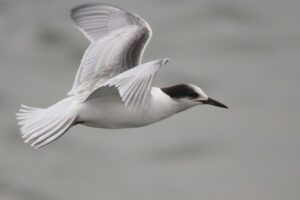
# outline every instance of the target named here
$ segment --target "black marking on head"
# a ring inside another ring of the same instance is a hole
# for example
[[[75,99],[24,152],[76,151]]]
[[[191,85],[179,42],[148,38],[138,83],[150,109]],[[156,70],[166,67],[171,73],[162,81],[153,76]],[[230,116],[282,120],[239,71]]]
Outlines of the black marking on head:
[[[190,86],[186,84],[178,84],[180,85],[170,86],[172,87],[161,88],[162,91],[172,98],[178,99],[182,98],[186,98],[195,99],[199,97],[200,95]]]

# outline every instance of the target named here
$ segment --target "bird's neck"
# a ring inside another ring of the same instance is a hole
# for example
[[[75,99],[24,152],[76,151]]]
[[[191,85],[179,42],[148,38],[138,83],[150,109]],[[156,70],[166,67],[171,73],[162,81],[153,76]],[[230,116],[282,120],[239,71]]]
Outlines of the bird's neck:
[[[154,112],[160,115],[167,117],[179,112],[180,112],[185,110],[189,108],[182,105],[177,101],[172,98],[164,92],[160,89],[162,88],[153,87],[151,91],[151,100],[149,109]]]

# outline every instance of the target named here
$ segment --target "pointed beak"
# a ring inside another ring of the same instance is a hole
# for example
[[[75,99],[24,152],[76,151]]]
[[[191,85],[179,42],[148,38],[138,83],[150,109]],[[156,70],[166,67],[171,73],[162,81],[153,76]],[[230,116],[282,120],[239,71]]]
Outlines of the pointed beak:
[[[215,100],[211,98],[207,98],[209,99],[201,102],[205,103],[203,104],[207,104],[219,107],[228,109],[228,107],[222,103]]]

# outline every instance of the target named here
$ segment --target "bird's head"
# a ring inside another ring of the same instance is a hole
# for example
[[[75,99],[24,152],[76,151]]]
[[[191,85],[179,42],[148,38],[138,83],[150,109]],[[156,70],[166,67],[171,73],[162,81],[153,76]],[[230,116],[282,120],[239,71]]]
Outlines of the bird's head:
[[[198,105],[205,105],[203,104],[211,105],[223,108],[228,108],[227,106],[220,102],[209,97],[204,92],[201,88],[192,84],[180,84],[171,87],[163,88],[162,87],[162,91],[165,93],[180,104],[188,107],[192,107]]]

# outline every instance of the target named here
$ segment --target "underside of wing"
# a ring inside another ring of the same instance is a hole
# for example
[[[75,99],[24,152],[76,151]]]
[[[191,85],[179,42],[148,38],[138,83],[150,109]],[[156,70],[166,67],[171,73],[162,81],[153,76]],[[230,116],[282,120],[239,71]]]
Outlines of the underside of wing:
[[[69,94],[72,95],[78,93],[83,89],[93,91],[95,84],[99,85],[99,82],[103,82],[119,74],[140,64],[143,52],[151,36],[151,30],[147,22],[135,14],[128,12],[116,7],[107,4],[97,3],[92,4],[87,4],[74,8],[71,12],[71,17],[77,26],[86,36],[91,42],[83,57],[78,71],[75,80],[73,87]]]
[[[88,98],[84,101],[87,101],[94,98],[98,98],[105,93],[107,86],[112,87],[116,87],[118,90],[120,96],[125,105],[131,109],[137,110],[141,110],[149,104],[151,94],[151,90],[152,86],[157,70],[163,65],[167,63],[170,59],[160,59],[140,65],[127,71],[120,74],[107,81],[104,86],[100,87],[90,94]]]

